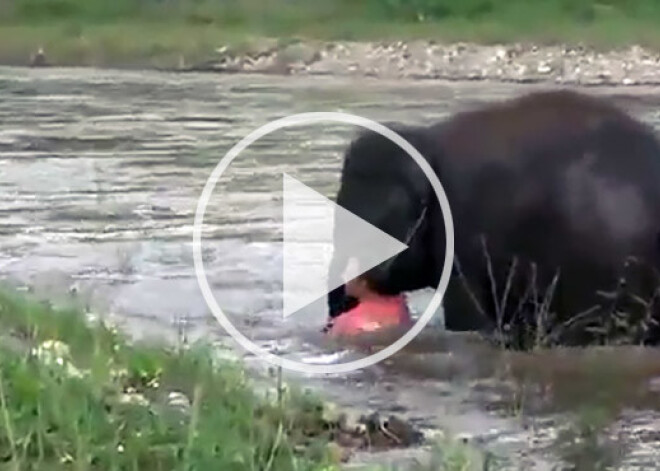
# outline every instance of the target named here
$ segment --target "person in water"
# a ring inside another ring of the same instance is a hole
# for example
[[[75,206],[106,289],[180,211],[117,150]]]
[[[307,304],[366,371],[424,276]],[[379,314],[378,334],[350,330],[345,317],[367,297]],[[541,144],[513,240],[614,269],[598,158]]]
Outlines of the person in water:
[[[367,276],[363,275],[353,277],[346,282],[345,286],[347,294],[357,299],[358,303],[354,308],[329,321],[324,330],[333,336],[347,336],[368,332],[373,332],[383,328],[387,328],[410,325],[412,321],[405,297],[401,295],[390,296],[378,293],[371,284]],[[354,267],[355,260],[349,266],[348,270]]]

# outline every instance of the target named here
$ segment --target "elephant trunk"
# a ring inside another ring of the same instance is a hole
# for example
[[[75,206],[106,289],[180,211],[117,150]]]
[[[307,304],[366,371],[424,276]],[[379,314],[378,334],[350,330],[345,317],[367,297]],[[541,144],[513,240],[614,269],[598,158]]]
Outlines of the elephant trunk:
[[[353,307],[357,305],[357,299],[346,294],[345,284],[343,284],[331,290],[328,294],[328,301],[329,317],[332,319],[349,310]],[[329,280],[335,280],[339,279],[347,264],[347,258],[336,252],[334,253],[329,269]]]

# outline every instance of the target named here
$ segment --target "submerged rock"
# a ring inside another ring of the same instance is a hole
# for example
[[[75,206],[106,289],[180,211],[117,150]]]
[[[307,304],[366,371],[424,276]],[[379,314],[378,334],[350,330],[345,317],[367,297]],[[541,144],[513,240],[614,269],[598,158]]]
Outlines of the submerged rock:
[[[45,53],[43,47],[39,47],[38,51],[30,57],[30,66],[35,67],[43,67],[47,65],[48,65],[47,62]]]

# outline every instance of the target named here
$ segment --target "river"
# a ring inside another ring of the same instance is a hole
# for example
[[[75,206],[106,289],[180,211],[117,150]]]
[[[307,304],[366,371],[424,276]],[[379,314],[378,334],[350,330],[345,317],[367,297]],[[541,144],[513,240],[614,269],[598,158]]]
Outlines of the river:
[[[345,111],[383,122],[429,123],[464,109],[520,93],[539,86],[472,82],[400,81],[246,75],[187,74],[85,69],[39,69],[1,68],[0,83],[0,276],[54,300],[81,303],[85,309],[106,315],[137,338],[179,339],[183,323],[188,339],[211,338],[223,343],[255,366],[259,363],[229,339],[210,312],[198,288],[193,266],[192,227],[198,198],[211,172],[227,151],[248,133],[274,119],[306,111]],[[348,125],[326,124],[278,131],[266,137],[240,155],[217,184],[205,216],[204,262],[214,295],[225,312],[244,334],[263,346],[278,349],[297,359],[319,358],[325,351],[317,344],[325,315],[322,301],[304,315],[281,319],[281,172],[288,173],[331,199],[337,188],[342,151],[356,129]],[[510,356],[441,332],[442,317],[440,312],[426,330],[438,335],[426,350],[405,352],[383,365],[336,377],[307,377],[286,373],[346,407],[401,414],[425,428],[441,428],[468,435],[477,443],[512,459],[514,469],[551,469],[558,461],[556,411],[502,413],[516,401],[506,394],[497,374],[503,363],[521,371],[547,371],[546,383],[557,389],[592,370],[593,360],[578,352],[555,356]],[[624,411],[616,425],[630,447],[616,459],[627,469],[660,461],[651,453],[660,433],[653,400],[627,391],[619,397]],[[654,350],[625,349],[592,354],[606,365],[621,364],[606,384],[628,381],[619,370],[633,375],[650,393],[660,362]],[[660,89],[593,89],[609,95],[644,121],[660,128]],[[570,394],[578,395],[562,411],[592,394],[590,381]],[[412,294],[413,307],[423,311],[429,293]],[[387,454],[362,459],[386,460]],[[393,453],[392,460],[402,459],[402,453]]]

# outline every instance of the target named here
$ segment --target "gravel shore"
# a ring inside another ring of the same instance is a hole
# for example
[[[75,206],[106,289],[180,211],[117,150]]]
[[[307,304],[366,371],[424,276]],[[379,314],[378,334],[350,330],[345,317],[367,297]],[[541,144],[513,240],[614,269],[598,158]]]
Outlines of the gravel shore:
[[[243,48],[222,47],[217,49],[217,58],[187,69],[223,72],[250,72],[278,74],[372,77],[394,79],[488,80],[512,82],[545,82],[574,85],[643,85],[660,84],[660,52],[648,50],[638,46],[604,52],[583,46],[542,46],[527,44],[480,45],[467,43],[443,44],[430,41],[390,42],[344,42],[324,43],[300,42],[281,45],[276,41],[262,40]]]

